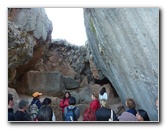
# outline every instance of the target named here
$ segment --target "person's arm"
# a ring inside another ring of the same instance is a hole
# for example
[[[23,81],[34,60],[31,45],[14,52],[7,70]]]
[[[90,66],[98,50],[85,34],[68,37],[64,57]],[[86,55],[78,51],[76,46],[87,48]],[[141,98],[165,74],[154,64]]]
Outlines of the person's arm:
[[[39,99],[36,103],[36,104],[38,107],[39,110],[42,105]]]
[[[92,101],[90,105],[90,108],[94,111],[96,111],[98,107],[97,106],[97,102],[96,101]]]
[[[60,107],[63,108],[67,106],[64,102],[63,98],[60,102]]]
[[[77,121],[80,116],[80,109],[77,107],[75,111],[75,114],[77,119]]]

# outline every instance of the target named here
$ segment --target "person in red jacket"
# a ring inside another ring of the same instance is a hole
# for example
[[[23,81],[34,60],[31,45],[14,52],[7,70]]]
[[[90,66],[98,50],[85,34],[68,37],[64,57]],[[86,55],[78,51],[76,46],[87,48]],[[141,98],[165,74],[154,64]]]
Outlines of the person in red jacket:
[[[92,102],[90,103],[90,107],[95,113],[96,111],[96,110],[100,108],[100,102],[98,100],[98,94],[93,93],[91,97],[92,98]]]
[[[83,121],[96,121],[96,118],[94,110],[93,110],[90,108],[86,108],[84,112]]]
[[[65,92],[63,99],[60,101],[60,106],[62,109],[62,117],[63,121],[65,121],[64,110],[65,107],[69,106],[69,105],[68,101],[71,96],[70,92]]]

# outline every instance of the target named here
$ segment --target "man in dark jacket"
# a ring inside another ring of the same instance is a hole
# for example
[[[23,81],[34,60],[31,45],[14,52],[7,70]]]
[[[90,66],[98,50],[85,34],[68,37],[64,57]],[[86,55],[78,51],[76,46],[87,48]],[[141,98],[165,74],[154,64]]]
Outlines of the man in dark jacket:
[[[14,120],[14,116],[13,105],[14,107],[13,95],[12,94],[8,94],[8,121],[14,121],[15,119]]]
[[[19,103],[19,108],[14,115],[16,121],[30,121],[30,117],[26,110],[28,107],[28,101],[26,100],[21,100]]]
[[[101,102],[101,106],[96,112],[96,120],[99,121],[109,121],[109,120],[111,116],[111,109],[107,108],[106,107],[106,99],[102,99]],[[118,121],[118,119],[114,111],[112,109],[113,116],[113,120],[111,121]]]

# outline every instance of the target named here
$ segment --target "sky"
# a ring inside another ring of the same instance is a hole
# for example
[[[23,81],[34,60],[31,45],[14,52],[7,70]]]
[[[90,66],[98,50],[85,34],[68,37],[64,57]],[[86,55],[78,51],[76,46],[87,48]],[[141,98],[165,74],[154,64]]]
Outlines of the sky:
[[[74,44],[79,46],[84,45],[85,45],[85,42],[87,39],[84,25],[83,8],[45,8],[48,17],[52,22],[53,26],[52,39],[58,39],[56,38],[66,39],[69,43]]]

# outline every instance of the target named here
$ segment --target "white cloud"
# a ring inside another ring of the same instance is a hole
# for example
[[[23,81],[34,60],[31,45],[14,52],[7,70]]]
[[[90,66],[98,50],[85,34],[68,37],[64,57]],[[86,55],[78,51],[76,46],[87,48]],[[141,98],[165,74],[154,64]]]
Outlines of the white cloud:
[[[45,8],[48,18],[52,21],[53,25],[52,39],[60,38],[65,39],[69,42],[73,44],[75,44],[79,46],[82,45],[84,45],[86,40],[87,40],[84,24],[83,12],[83,8]]]

